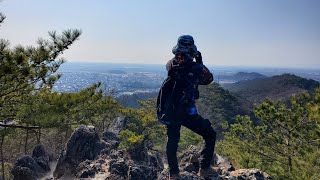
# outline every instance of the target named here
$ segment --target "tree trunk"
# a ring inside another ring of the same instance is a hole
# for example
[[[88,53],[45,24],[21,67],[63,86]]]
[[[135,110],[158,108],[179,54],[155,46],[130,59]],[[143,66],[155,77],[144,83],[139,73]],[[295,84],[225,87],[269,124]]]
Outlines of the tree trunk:
[[[26,129],[26,136],[24,150],[24,154],[27,154],[27,149],[29,134],[29,129]]]
[[[290,176],[291,176],[292,168],[292,157],[291,142],[291,132],[289,132],[288,137],[287,148],[288,158],[287,156],[288,162],[288,171]]]
[[[66,125],[65,136],[64,142],[67,142],[69,137],[68,134],[69,136],[69,125]]]
[[[1,140],[1,158],[2,172],[2,179],[5,180],[5,167],[3,153],[3,147],[5,135],[3,134],[2,133]]]
[[[105,117],[102,122],[102,133],[103,133],[105,129],[104,125],[105,127]]]
[[[292,157],[290,156],[288,156],[288,170],[290,175],[291,175],[292,169]]]
[[[40,144],[41,142],[41,129],[39,129],[37,135],[37,144]]]

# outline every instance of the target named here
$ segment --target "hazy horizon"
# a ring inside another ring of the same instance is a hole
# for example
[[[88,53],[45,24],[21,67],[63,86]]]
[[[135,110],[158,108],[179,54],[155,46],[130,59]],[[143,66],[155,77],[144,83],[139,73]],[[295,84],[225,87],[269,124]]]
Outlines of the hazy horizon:
[[[239,67],[258,68],[276,68],[283,69],[281,68],[296,69],[311,69],[315,70],[319,69],[320,71],[320,63],[319,65],[307,66],[265,66],[261,65],[256,66],[252,65],[226,65],[220,64],[216,65],[216,64],[205,63],[206,66],[215,67]],[[165,67],[165,63],[161,64],[162,63],[142,63],[136,62],[136,63],[128,61],[126,62],[105,61],[99,61],[89,60],[85,61],[69,60],[69,59],[64,63],[73,64],[71,63],[78,64],[76,63],[93,64],[108,64],[131,65],[157,65]]]

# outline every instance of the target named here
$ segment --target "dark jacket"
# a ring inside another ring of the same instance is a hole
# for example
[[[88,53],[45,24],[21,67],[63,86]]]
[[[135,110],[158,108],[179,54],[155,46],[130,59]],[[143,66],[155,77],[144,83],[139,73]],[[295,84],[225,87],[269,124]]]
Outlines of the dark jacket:
[[[168,61],[166,67],[168,71],[168,75],[176,80],[177,84],[176,86],[175,99],[174,101],[176,105],[187,104],[193,106],[195,105],[195,100],[199,98],[198,85],[205,85],[210,84],[213,80],[213,76],[208,69],[202,64],[195,62],[190,62],[180,65],[175,62],[175,59],[171,59],[173,60]]]

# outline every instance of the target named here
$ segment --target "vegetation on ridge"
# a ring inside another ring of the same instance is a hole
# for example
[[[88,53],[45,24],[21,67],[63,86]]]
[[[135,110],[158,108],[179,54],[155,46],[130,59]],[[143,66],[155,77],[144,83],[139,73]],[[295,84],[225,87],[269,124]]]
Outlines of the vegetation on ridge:
[[[256,167],[271,174],[276,179],[320,179],[320,150],[319,152],[320,143],[319,139],[320,135],[320,89],[317,89],[315,95],[303,94],[297,96],[293,96],[289,105],[286,105],[279,102],[275,103],[267,100],[254,108],[255,116],[261,120],[257,126],[248,116],[237,116],[237,123],[228,126],[229,131],[225,133],[224,139],[218,143],[218,153],[228,157],[239,167],[244,168],[249,168]]]
[[[267,98],[271,100],[278,101],[284,101],[282,102],[290,101],[290,97],[294,94],[299,94],[305,92],[312,93],[316,88],[320,86],[320,83],[314,80],[308,79],[303,78],[292,74],[281,74],[283,75],[278,75],[268,78],[248,80],[246,81],[241,81],[231,84],[224,84],[224,88],[228,89],[229,91],[239,95],[251,102],[251,104],[257,103],[261,103],[263,101]]]

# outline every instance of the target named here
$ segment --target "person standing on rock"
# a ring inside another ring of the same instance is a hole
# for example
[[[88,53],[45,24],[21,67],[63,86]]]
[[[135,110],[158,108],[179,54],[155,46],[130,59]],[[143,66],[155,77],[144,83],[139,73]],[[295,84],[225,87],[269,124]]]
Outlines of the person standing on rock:
[[[198,114],[195,104],[195,100],[199,98],[198,85],[209,85],[213,80],[213,76],[207,68],[203,65],[202,56],[195,45],[193,37],[189,35],[183,35],[178,38],[177,45],[173,47],[172,51],[175,56],[172,60],[169,60],[166,66],[168,73],[168,77],[163,84],[160,90],[157,102],[157,113],[159,121],[166,124],[167,132],[167,143],[166,152],[168,161],[170,176],[170,180],[179,179],[179,171],[177,157],[177,150],[180,137],[180,129],[182,125],[188,128],[194,132],[202,136],[205,141],[205,146],[201,153],[200,169],[199,172],[200,176],[205,177],[214,175],[217,172],[211,168],[211,161],[213,157],[214,149],[216,138],[216,133],[213,129],[209,120],[202,117]],[[167,112],[162,112],[164,108]]]

